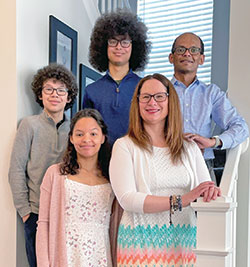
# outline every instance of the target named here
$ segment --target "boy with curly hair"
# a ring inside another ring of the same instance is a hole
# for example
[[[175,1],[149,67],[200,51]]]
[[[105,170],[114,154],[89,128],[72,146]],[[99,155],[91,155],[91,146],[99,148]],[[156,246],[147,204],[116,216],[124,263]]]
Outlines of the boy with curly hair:
[[[71,72],[61,65],[53,63],[39,70],[36,74],[31,85],[37,101],[43,109],[42,114],[27,117],[22,120],[18,128],[12,151],[9,173],[9,181],[13,196],[14,204],[23,221],[24,225],[26,248],[27,257],[31,267],[36,266],[35,241],[36,231],[39,207],[40,187],[44,174],[49,166],[60,161],[63,153],[66,148],[70,122],[63,112],[73,106],[78,90],[75,78]]]
[[[118,10],[118,11],[105,14],[98,18],[93,29],[90,42],[89,55],[89,61],[94,68],[101,72],[107,71],[105,75],[97,81],[87,86],[85,92],[83,103],[83,108],[94,108],[99,111],[108,127],[109,133],[109,141],[112,145],[116,139],[126,134],[128,127],[130,103],[136,86],[141,78],[133,72],[143,70],[148,60],[148,56],[150,49],[150,43],[147,39],[147,29],[145,25],[136,15],[125,10]]]

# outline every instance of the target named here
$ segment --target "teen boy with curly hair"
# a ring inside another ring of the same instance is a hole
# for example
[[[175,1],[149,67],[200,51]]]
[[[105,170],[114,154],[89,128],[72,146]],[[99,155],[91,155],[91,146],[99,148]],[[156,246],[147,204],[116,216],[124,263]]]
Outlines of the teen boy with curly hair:
[[[32,267],[36,266],[35,241],[36,231],[39,207],[40,187],[44,174],[49,166],[60,161],[66,147],[70,121],[63,112],[73,106],[78,90],[75,78],[72,73],[62,66],[57,64],[51,64],[39,70],[34,77],[32,84],[32,89],[35,95],[36,100],[43,109],[42,114],[27,117],[22,120],[18,128],[12,151],[9,173],[9,181],[13,196],[14,204],[23,221],[25,233],[26,251],[29,263]]]
[[[108,127],[109,133],[109,141],[112,145],[116,139],[127,133],[128,126],[130,103],[136,86],[141,78],[133,72],[143,70],[147,62],[150,49],[150,43],[147,39],[147,29],[144,23],[135,15],[127,11],[118,10],[117,12],[113,12],[102,15],[96,22],[92,32],[89,53],[89,61],[94,68],[101,72],[107,71],[105,75],[97,81],[86,87],[83,103],[83,108],[94,108],[99,111]]]

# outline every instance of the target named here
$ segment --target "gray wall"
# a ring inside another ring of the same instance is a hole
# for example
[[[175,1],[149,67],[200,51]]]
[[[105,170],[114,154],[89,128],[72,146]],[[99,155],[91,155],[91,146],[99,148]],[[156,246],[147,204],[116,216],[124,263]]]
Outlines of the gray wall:
[[[219,86],[223,91],[227,92],[228,88],[228,72],[229,50],[229,42],[230,20],[230,0],[214,0],[213,28],[212,52],[211,73],[211,82]],[[217,135],[221,133],[221,127],[214,125],[213,135]]]
[[[217,84],[223,91],[227,91],[228,87],[228,68],[229,46],[229,37],[230,15],[230,0],[214,0],[214,5],[213,26],[213,30],[212,53],[211,77],[211,82]]]

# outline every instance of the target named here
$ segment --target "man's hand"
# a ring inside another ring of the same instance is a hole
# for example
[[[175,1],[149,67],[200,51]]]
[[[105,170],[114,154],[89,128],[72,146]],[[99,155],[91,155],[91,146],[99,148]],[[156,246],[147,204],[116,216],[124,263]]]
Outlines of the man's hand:
[[[189,133],[185,133],[184,135],[187,139],[195,141],[201,150],[204,150],[202,149],[213,147],[215,145],[216,141],[214,138],[208,138],[201,136],[197,134]]]
[[[30,214],[28,214],[22,217],[23,223],[25,223],[28,219],[30,216]]]

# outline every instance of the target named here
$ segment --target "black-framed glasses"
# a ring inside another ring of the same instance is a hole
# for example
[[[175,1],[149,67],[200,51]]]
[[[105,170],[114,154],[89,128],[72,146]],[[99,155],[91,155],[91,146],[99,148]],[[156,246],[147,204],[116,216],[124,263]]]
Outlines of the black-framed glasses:
[[[152,95],[150,94],[144,93],[146,94],[141,94],[137,96],[139,101],[139,102],[143,103],[147,103],[150,102],[151,98],[153,97],[156,102],[162,102],[166,100],[169,94],[167,92],[163,92],[161,93],[157,93]]]
[[[113,38],[108,40],[108,45],[111,47],[116,47],[118,44],[119,42],[120,44],[123,48],[127,48],[131,45],[132,41],[132,40],[127,39],[119,40]]]
[[[173,53],[175,53],[179,55],[182,55],[188,50],[191,55],[196,55],[200,53],[201,52],[201,48],[193,46],[188,48],[187,48],[183,46],[179,46],[179,47],[174,48]]]
[[[45,94],[48,95],[52,95],[54,92],[55,90],[57,94],[59,96],[64,96],[68,93],[68,89],[66,88],[44,88],[42,89]]]

